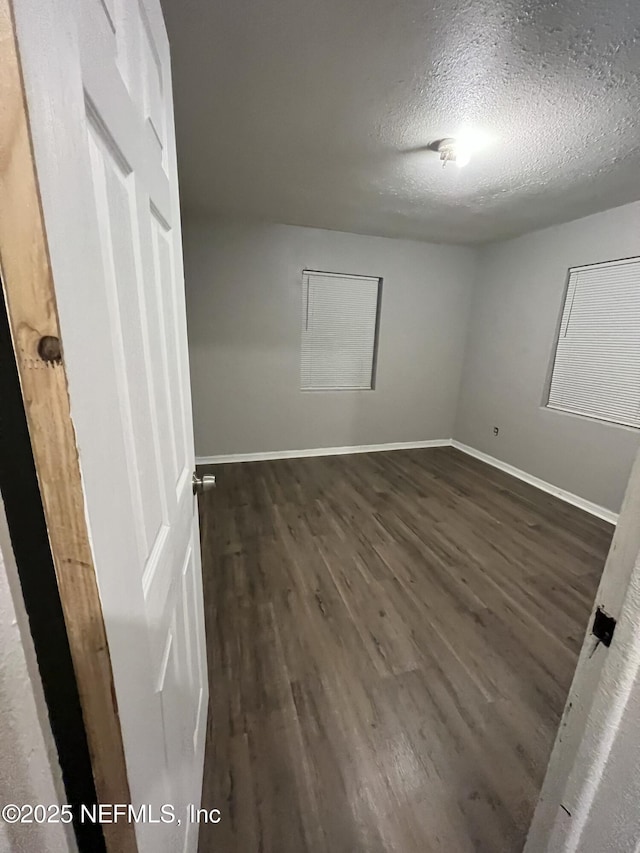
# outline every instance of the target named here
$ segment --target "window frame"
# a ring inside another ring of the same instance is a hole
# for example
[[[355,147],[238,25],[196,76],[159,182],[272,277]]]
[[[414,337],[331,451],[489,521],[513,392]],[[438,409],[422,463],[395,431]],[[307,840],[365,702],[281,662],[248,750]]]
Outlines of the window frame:
[[[607,268],[637,264],[640,268],[640,257],[636,255],[607,261],[601,261],[568,267],[553,342],[542,405],[545,410],[627,430],[640,431],[640,412],[636,425],[593,414],[576,411],[559,406],[550,402],[552,388],[564,318],[566,304],[570,289],[573,274],[585,270],[590,270],[600,267]]]
[[[300,340],[300,379],[299,390],[303,393],[367,393],[376,390],[382,300],[383,278],[380,276],[361,273],[357,274],[336,272],[305,268],[302,270],[301,293],[302,306],[301,317],[308,308],[308,283],[308,276],[322,276],[347,280],[364,280],[377,282],[377,289],[373,341],[370,385],[363,387],[354,386],[350,387],[302,387],[302,372],[304,323],[301,321]]]

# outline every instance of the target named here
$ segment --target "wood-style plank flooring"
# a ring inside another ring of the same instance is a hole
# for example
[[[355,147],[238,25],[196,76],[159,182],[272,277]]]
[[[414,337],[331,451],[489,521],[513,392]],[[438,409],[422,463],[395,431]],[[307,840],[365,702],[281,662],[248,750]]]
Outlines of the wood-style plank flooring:
[[[201,498],[200,507],[211,698],[202,806],[222,810],[221,823],[201,827],[200,853],[467,853],[513,853],[522,849],[612,535],[613,527],[451,448],[432,449],[216,466],[217,490]]]

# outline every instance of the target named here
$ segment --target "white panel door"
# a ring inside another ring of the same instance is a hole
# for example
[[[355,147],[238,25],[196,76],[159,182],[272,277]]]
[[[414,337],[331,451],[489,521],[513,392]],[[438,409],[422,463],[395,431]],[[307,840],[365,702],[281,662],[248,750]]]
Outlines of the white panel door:
[[[133,805],[174,805],[181,821],[172,825],[138,824],[136,830],[140,853],[172,853],[195,849],[198,829],[186,820],[187,803],[199,804],[208,696],[198,526],[191,481],[194,459],[169,51],[159,0],[15,0],[15,15],[56,293],[95,564],[111,657]]]

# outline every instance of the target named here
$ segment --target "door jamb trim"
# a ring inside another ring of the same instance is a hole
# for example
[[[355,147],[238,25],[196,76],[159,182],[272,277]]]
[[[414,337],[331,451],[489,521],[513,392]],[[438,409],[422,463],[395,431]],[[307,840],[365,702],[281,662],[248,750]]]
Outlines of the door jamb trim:
[[[55,292],[30,131],[14,20],[10,0],[0,0],[0,43],[3,47],[0,63],[0,90],[4,99],[0,125],[0,264],[13,344],[57,580],[84,719],[98,801],[103,804],[130,803],[130,792],[119,715],[107,638],[91,548],[75,433],[72,421],[63,346],[59,355],[40,344],[44,337],[61,340]],[[134,824],[123,820],[102,826],[108,853],[138,853]]]

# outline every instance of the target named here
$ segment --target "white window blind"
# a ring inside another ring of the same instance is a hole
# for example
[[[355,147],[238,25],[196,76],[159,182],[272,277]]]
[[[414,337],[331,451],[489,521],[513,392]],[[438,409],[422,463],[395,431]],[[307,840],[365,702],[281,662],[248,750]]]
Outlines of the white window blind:
[[[557,345],[548,402],[548,407],[624,425],[640,427],[640,258],[571,269]]]
[[[328,390],[371,389],[372,385],[377,319],[379,282],[378,278],[303,271],[301,378],[301,390]]]

